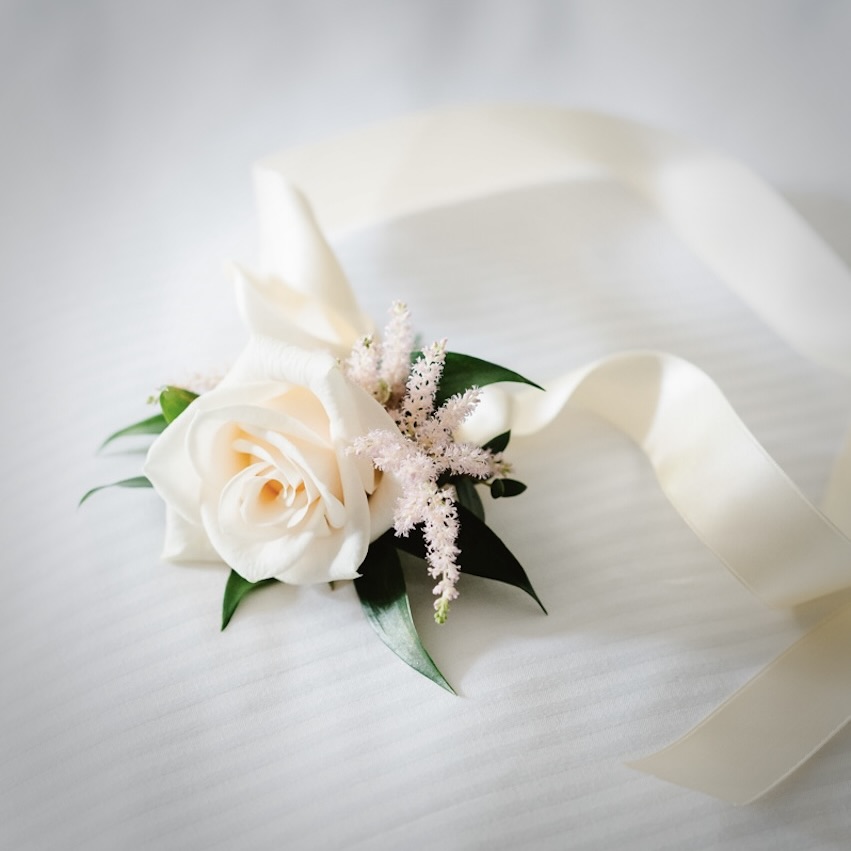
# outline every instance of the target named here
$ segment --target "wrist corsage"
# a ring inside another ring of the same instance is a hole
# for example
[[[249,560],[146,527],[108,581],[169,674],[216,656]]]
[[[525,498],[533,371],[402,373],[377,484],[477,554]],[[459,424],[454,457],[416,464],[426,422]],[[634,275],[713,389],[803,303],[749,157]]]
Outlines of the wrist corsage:
[[[247,347],[224,377],[201,392],[167,385],[156,397],[160,413],[111,434],[106,443],[133,435],[157,435],[146,455],[144,475],[114,483],[123,487],[153,487],[166,503],[166,537],[163,558],[172,561],[217,561],[231,568],[223,595],[222,630],[247,594],[277,581],[295,585],[352,580],[366,616],[380,638],[406,663],[446,689],[452,690],[422,645],[414,627],[399,553],[419,559],[435,582],[434,619],[444,623],[464,572],[521,588],[541,604],[519,562],[486,523],[481,490],[496,498],[519,495],[526,487],[514,479],[505,453],[511,432],[493,435],[485,442],[465,439],[464,428],[480,401],[483,387],[500,381],[534,384],[516,373],[480,359],[448,351],[443,340],[418,351],[408,309],[394,303],[384,334],[373,334],[302,196],[288,187],[285,196],[305,260],[298,269],[270,269],[260,278],[236,269],[237,300],[251,335]]]

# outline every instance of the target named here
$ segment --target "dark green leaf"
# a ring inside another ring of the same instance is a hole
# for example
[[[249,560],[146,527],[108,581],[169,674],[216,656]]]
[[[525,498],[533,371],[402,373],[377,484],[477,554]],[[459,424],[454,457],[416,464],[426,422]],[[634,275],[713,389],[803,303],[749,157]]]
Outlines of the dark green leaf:
[[[159,402],[164,417],[167,423],[171,423],[178,416],[198,397],[197,394],[185,389],[172,386],[168,386],[160,393]]]
[[[463,354],[447,352],[444,369],[435,403],[439,405],[456,393],[461,393],[474,386],[480,387],[499,382],[511,382],[528,384],[539,389],[543,388],[515,372],[483,360]]]
[[[121,429],[110,435],[101,445],[100,449],[102,449],[117,438],[128,436],[137,435],[160,434],[169,423],[161,413],[156,415]]]
[[[487,361],[471,356],[453,352],[446,352],[444,368],[436,398],[436,404],[440,405],[453,395],[463,392],[473,386],[481,387],[502,381],[527,384],[542,390],[544,389],[537,384],[515,372]],[[411,353],[410,358],[412,365],[424,356],[422,350],[416,350]]]
[[[474,481],[470,476],[458,476],[450,479],[450,482],[455,486],[458,498],[458,503],[475,515],[484,522],[485,516],[484,507]]]
[[[225,629],[230,621],[238,606],[247,594],[261,587],[278,582],[274,578],[266,579],[255,583],[249,582],[231,569],[226,586],[223,601],[221,630]]]
[[[414,625],[395,539],[391,531],[372,543],[360,568],[361,575],[354,582],[363,610],[369,622],[382,641],[401,659],[418,672],[454,694],[454,691],[438,669],[421,643]]]
[[[512,497],[523,493],[528,487],[524,484],[515,480],[504,478],[500,478],[494,480],[491,484],[491,494],[493,498]]]
[[[148,478],[144,476],[139,476],[92,488],[86,492],[77,505],[81,505],[89,499],[95,493],[104,489],[113,487],[136,488],[149,488],[153,486]]]
[[[507,447],[510,441],[511,431],[509,430],[495,437],[486,443],[483,448],[487,449],[496,454],[504,451]]]
[[[484,523],[463,507],[458,505],[460,531],[458,545],[462,552],[459,560],[462,570],[470,574],[507,583],[524,591],[534,599],[546,614],[546,610],[533,588],[527,575],[520,563],[496,534]]]
[[[512,553],[491,529],[471,512],[459,504],[458,509],[460,531],[457,541],[459,549],[458,563],[462,572],[502,582],[523,590],[533,598],[546,614],[546,610],[533,588],[527,574]],[[417,530],[406,537],[393,538],[396,547],[414,556],[425,559],[426,551],[421,531]]]

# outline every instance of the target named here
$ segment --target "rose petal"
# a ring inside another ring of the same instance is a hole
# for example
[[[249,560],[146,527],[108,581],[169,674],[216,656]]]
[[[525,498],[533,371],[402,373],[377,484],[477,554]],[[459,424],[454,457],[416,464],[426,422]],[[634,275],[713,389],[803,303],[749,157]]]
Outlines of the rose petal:
[[[375,429],[397,430],[394,421],[374,399],[346,379],[337,361],[326,353],[310,352],[272,340],[254,338],[222,384],[199,398],[155,440],[145,468],[178,521],[170,523],[168,558],[220,558],[250,582],[272,577],[299,584],[356,578],[370,541],[391,527],[394,503],[400,491],[392,473],[377,474],[369,460],[350,454],[352,439]]]
[[[222,559],[213,547],[203,527],[186,521],[176,510],[166,507],[165,539],[162,554],[164,560],[176,562],[213,562],[222,563]]]

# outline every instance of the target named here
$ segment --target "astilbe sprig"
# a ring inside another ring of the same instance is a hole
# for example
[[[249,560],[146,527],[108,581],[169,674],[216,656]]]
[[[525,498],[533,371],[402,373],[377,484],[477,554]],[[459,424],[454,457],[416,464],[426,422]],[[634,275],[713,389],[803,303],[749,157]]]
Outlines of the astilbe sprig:
[[[444,479],[448,476],[467,476],[481,480],[505,477],[511,469],[501,454],[471,443],[457,442],[453,435],[479,404],[481,391],[474,387],[451,397],[435,410],[436,399],[446,359],[446,340],[428,346],[414,365],[410,365],[413,337],[409,312],[403,304],[395,303],[382,343],[371,337],[358,342],[345,365],[347,376],[373,395],[389,412],[398,426],[398,432],[372,431],[354,441],[350,451],[369,457],[376,468],[383,471],[392,470],[402,485],[402,493],[394,510],[394,531],[397,536],[405,536],[418,527],[422,527],[429,573],[435,580],[435,621],[445,623],[451,602],[458,597],[457,584],[460,577],[457,540],[459,532],[456,488]]]
[[[398,404],[404,395],[410,368],[410,355],[413,348],[414,338],[409,310],[402,302],[394,302],[391,308],[391,316],[384,333],[383,341],[371,335],[363,338],[355,344],[345,366],[347,377],[368,392],[390,411]]]

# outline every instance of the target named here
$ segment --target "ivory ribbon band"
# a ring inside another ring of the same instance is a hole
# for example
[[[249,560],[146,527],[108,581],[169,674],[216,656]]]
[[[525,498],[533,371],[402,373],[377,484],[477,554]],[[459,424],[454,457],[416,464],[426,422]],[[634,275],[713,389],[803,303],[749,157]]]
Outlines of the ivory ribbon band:
[[[297,238],[304,210],[290,187],[294,185],[309,197],[321,227],[335,232],[512,188],[594,173],[615,177],[637,193],[760,318],[808,359],[851,377],[851,274],[823,242],[765,183],[744,167],[672,135],[631,122],[591,113],[532,107],[484,107],[429,112],[370,128],[337,140],[287,152],[259,162],[255,172],[261,231],[261,260],[266,268],[293,270],[290,284],[320,298],[327,279],[339,288],[339,269],[326,246]],[[582,406],[616,426],[645,452],[668,499],[696,534],[747,587],[769,606],[792,607],[851,586],[851,442],[837,460],[822,510],[811,504],[750,433],[711,379],[697,367],[670,353],[624,351],[587,366],[553,383],[546,394],[491,392],[469,427],[489,436],[507,429],[529,436],[550,423],[566,405]],[[797,642],[680,740],[632,766],[734,803],[746,803],[764,794],[799,766],[851,719],[851,607],[840,609]]]

